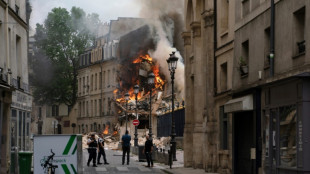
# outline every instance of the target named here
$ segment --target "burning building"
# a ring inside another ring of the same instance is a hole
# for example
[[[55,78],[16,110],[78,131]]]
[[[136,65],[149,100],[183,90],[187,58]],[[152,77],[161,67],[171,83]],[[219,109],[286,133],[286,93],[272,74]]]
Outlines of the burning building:
[[[124,134],[125,116],[126,110],[129,116],[129,121],[127,125],[131,126],[128,130],[135,130],[130,121],[136,117],[135,111],[136,107],[135,96],[133,88],[136,84],[140,86],[137,105],[140,124],[137,129],[144,130],[149,129],[149,120],[148,118],[150,110],[149,102],[151,96],[152,104],[152,122],[153,132],[156,136],[157,119],[156,116],[168,110],[162,108],[167,108],[171,106],[171,87],[167,86],[170,78],[168,71],[166,60],[170,52],[176,49],[169,48],[165,57],[160,57],[155,52],[159,49],[158,45],[162,36],[160,36],[159,31],[154,22],[141,19],[143,24],[126,33],[122,30],[119,34],[112,29],[118,30],[121,26],[119,22],[114,28],[112,21],[109,33],[105,36],[98,38],[97,46],[86,51],[81,57],[78,84],[79,88],[78,95],[78,106],[79,110],[78,115],[78,128],[80,133],[95,132],[102,132],[108,135],[116,134],[121,130],[120,134]],[[147,75],[152,72],[155,76],[155,82],[154,86],[147,85]],[[130,95],[130,100],[126,109],[126,103],[124,99],[124,94],[128,92]],[[152,96],[149,95],[152,89]],[[176,99],[181,100],[181,96]],[[134,131],[129,131],[132,135]]]
[[[111,134],[118,130],[118,124],[117,114],[115,111],[115,106],[112,100],[114,96],[113,92],[117,87],[116,79],[119,67],[118,61],[119,53],[118,49],[119,45],[119,38],[123,35],[145,24],[144,19],[134,18],[120,18],[117,20],[112,20],[109,24],[105,24],[104,29],[108,29],[108,31],[101,31],[106,34],[98,38],[95,46],[86,50],[80,57],[80,67],[78,71],[78,98],[77,103],[78,107],[77,118],[77,127],[79,133],[98,132],[103,132],[107,134]]]

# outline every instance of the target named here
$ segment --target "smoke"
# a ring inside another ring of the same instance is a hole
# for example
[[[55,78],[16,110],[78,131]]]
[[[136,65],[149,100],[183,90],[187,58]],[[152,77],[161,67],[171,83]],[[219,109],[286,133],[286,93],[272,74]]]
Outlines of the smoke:
[[[183,59],[181,55],[183,54],[183,46],[182,42],[181,33],[184,29],[183,14],[184,4],[183,0],[146,0],[137,0],[141,5],[140,16],[144,18],[148,18],[153,19],[150,24],[155,31],[153,37],[156,42],[155,50],[149,50],[150,56],[157,60],[161,68],[161,72],[163,72],[166,77],[170,77],[170,74],[166,60],[172,52],[172,51],[176,51],[176,56],[179,57],[178,66],[176,70],[175,77],[175,82],[177,90],[179,97],[184,98],[184,68]],[[170,82],[170,78],[166,78],[169,80],[169,84]]]

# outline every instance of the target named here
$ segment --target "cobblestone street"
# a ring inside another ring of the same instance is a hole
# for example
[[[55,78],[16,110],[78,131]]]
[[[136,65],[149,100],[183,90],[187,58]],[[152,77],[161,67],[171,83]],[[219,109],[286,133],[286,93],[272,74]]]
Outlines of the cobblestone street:
[[[91,174],[98,173],[96,174],[107,173],[124,173],[128,174],[145,173],[151,174],[156,173],[166,173],[161,170],[162,167],[158,166],[155,164],[153,168],[149,168],[145,167],[146,163],[147,162],[139,162],[136,160],[138,159],[131,156],[129,165],[122,165],[122,155],[121,157],[122,152],[120,151],[109,150],[105,150],[107,157],[107,161],[111,164],[107,165],[103,165],[105,164],[98,165],[98,167],[92,167],[92,161],[89,167],[87,166],[88,154],[87,150],[83,150],[83,173],[87,174]],[[103,163],[102,156],[101,158],[101,162]]]

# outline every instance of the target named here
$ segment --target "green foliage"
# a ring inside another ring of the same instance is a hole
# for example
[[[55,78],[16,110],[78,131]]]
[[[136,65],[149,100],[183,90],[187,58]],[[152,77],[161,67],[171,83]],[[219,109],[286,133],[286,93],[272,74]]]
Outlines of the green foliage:
[[[247,64],[246,60],[241,56],[239,58],[239,66],[246,66]]]
[[[69,13],[65,8],[55,8],[48,14],[47,18],[44,22],[44,24],[37,24],[35,38],[38,46],[48,58],[51,62],[53,69],[53,77],[45,84],[35,85],[34,97],[36,101],[49,102],[62,102],[72,106],[76,102],[77,85],[77,77],[78,59],[79,55],[83,53],[86,48],[94,45],[94,40],[100,24],[99,15],[95,14],[86,14],[81,8],[73,7]]]

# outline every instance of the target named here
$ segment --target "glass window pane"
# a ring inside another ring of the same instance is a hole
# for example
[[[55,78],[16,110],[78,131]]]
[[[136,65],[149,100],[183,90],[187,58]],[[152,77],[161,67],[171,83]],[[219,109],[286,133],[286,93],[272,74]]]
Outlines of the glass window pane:
[[[280,129],[280,158],[280,164],[281,166],[290,167],[296,167],[296,124],[297,114],[296,105],[289,105],[291,106],[287,106],[279,108]]]

